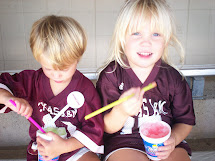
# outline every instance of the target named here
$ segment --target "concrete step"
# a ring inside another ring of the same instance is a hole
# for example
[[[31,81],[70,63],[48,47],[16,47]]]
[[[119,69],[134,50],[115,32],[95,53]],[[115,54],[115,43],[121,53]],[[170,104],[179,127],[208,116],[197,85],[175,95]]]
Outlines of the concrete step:
[[[19,161],[24,160],[22,159],[26,160],[26,152],[27,146],[11,146],[7,147],[0,147],[0,161],[4,160],[6,161],[10,160]]]
[[[215,161],[215,138],[208,138],[204,139],[188,139],[186,140],[189,144],[190,145],[193,152],[192,159],[192,161]],[[0,161],[26,161],[26,150],[27,146],[16,146],[14,147],[11,146],[7,147],[0,147]]]
[[[26,161],[26,158],[22,159],[0,159],[0,161]]]
[[[215,161],[215,151],[202,151],[200,152],[193,152],[193,157],[192,155],[191,161]],[[26,161],[26,159],[0,159],[0,161]]]
[[[200,151],[196,152],[193,152],[192,156],[191,161],[215,161],[215,151]]]
[[[190,146],[193,152],[198,151],[198,152],[201,151],[215,151],[215,138],[206,138],[202,139],[186,139],[186,140]],[[212,161],[215,161],[215,157],[214,160]]]

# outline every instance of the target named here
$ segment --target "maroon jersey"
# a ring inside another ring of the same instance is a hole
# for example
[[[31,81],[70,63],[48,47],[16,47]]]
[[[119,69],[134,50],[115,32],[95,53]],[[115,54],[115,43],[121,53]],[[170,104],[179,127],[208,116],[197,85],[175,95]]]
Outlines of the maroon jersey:
[[[141,82],[133,71],[132,69],[124,69],[118,63],[115,67],[115,62],[111,62],[101,73],[98,81],[96,86],[102,100],[102,107],[117,100],[122,94],[124,92],[133,87],[140,87],[142,88],[146,86],[150,83],[154,81],[157,83],[157,87],[150,90],[145,93],[143,97],[143,103],[140,111],[137,116],[129,117],[124,126],[121,130],[113,134],[105,134],[104,138],[105,148],[105,156],[114,150],[125,147],[138,149],[144,151],[144,147],[142,139],[139,133],[139,128],[141,124],[147,120],[151,120],[155,119],[162,120],[168,123],[171,127],[177,123],[182,123],[191,125],[195,125],[195,118],[192,98],[191,91],[187,83],[176,69],[159,60],[155,65],[150,74],[144,83]],[[189,153],[191,156],[191,151],[187,144],[184,142],[178,145],[179,146],[184,147]],[[109,112],[111,109],[110,110],[105,112]]]
[[[103,153],[102,136],[103,138],[103,120],[102,115],[98,115],[88,120],[83,119],[85,116],[101,107],[101,104],[99,96],[92,82],[77,70],[73,76],[70,83],[62,92],[55,96],[52,91],[50,86],[49,79],[45,75],[41,69],[36,71],[30,70],[26,70],[16,74],[12,75],[5,73],[1,74],[0,79],[0,88],[4,88],[12,92],[14,96],[26,99],[33,108],[33,112],[31,117],[41,126],[44,126],[44,118],[50,115],[51,119],[55,117],[58,113],[63,108],[67,105],[67,97],[71,92],[76,91],[80,92],[84,98],[84,103],[81,107],[77,109],[70,107],[55,121],[56,127],[65,127],[67,131],[67,137],[74,137],[84,144],[87,148],[96,153]],[[28,152],[31,151],[31,143],[36,141],[36,132],[38,129],[32,124],[30,124],[29,134],[31,138],[31,141],[28,148]],[[70,157],[78,151],[78,150],[72,152],[60,155],[60,160],[64,161]],[[27,157],[29,161],[30,160],[37,160],[37,156],[38,155],[34,156],[28,153]],[[8,112],[9,107],[8,109],[4,112]]]

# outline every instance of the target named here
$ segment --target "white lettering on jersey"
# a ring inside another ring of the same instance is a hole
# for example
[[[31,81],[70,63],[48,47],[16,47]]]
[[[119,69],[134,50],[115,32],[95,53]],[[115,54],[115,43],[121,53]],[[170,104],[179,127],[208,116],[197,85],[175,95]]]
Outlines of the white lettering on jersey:
[[[143,110],[146,111],[146,114],[143,114],[142,108],[140,110],[138,116],[139,117],[149,116],[149,112],[148,107],[143,104],[148,102],[147,101],[146,98],[143,98],[143,102],[142,106],[143,106]]]
[[[49,106],[45,103],[44,102],[40,102],[38,103],[39,111],[41,112],[46,111],[50,114],[53,115],[57,115],[59,112],[60,111],[58,107],[53,107]],[[74,118],[75,117],[77,113],[77,109],[70,108],[72,109],[70,111],[69,108],[66,112],[61,115],[61,117],[70,117]]]
[[[53,121],[52,123],[52,118],[50,114],[47,114],[43,116],[42,120],[44,124],[44,128],[49,127],[56,127],[56,125]]]
[[[152,103],[152,100],[150,99],[148,99],[148,101],[151,107],[148,107],[144,105],[147,103],[147,99],[145,98],[143,98],[143,102],[142,107],[144,108],[140,108],[140,110],[138,114],[138,127],[143,123],[147,121],[154,120],[161,120],[161,116],[160,114],[166,115],[168,113],[163,111],[163,107],[166,102],[167,101],[161,101],[161,100],[157,102]],[[129,117],[125,123],[122,129],[120,134],[130,134],[132,133],[132,129],[134,125],[135,121],[136,120],[132,117]],[[153,115],[149,116],[149,108],[152,108],[154,112],[153,111]],[[147,112],[143,112],[143,110],[145,111]]]
[[[165,115],[168,113],[163,111],[163,107],[166,102],[167,101],[161,101],[152,103],[152,101],[150,98],[148,101],[151,106],[151,107],[153,110],[154,111],[153,116],[159,115],[161,114]],[[149,116],[149,107],[145,106],[145,103],[147,103],[147,99],[145,98],[143,98],[143,103],[142,107],[143,105],[143,110],[145,110],[147,114],[146,115]],[[144,117],[145,116],[141,110],[138,116],[140,117]]]

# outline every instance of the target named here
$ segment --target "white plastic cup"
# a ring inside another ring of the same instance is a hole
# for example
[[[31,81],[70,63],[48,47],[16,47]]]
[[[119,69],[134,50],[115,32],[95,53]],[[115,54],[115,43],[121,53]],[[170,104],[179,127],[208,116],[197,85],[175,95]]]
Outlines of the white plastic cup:
[[[164,142],[170,137],[171,133],[171,127],[166,122],[162,121],[150,121],[142,124],[139,129],[139,132],[143,140],[146,153],[149,159],[154,160],[161,160],[154,154],[158,151],[158,147],[160,146],[164,146]],[[169,129],[168,130],[168,132],[166,130],[165,132],[166,135],[165,135],[161,137],[154,137],[156,136],[150,137],[149,134],[150,136],[149,132],[147,135],[147,133],[149,129],[153,131],[153,130],[157,130],[152,128],[158,128],[160,124],[160,128],[159,131],[165,128],[165,130]],[[161,129],[162,125],[164,127]]]
[[[37,131],[36,135],[39,136],[44,139],[48,141],[51,141],[52,139],[52,137],[48,136],[40,131],[41,130],[37,130]],[[39,154],[39,150],[38,152],[38,161],[45,161],[43,157],[41,157],[43,156]],[[49,161],[58,161],[60,156],[58,156],[54,158]],[[62,134],[64,135],[59,135],[64,139],[65,139],[67,135],[68,134]],[[65,130],[66,131],[64,127],[58,127],[60,128],[55,128],[53,129],[58,129]],[[46,132],[51,131],[53,130],[47,130],[47,128],[44,129]]]

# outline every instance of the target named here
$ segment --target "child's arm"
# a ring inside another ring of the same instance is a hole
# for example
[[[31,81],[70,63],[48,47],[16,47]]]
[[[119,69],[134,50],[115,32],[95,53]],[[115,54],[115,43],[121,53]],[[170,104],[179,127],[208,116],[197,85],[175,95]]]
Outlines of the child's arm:
[[[8,107],[12,110],[23,116],[24,116],[28,119],[32,114],[33,110],[32,108],[27,101],[21,98],[14,97],[10,92],[4,89],[1,89],[0,87],[0,104],[3,104]],[[15,106],[11,104],[9,100],[13,100],[16,104],[16,108]]]
[[[192,126],[187,124],[179,123],[177,124],[175,124],[172,129],[170,138],[166,141],[165,140],[163,148],[162,146],[158,148],[158,152],[155,154],[157,154],[159,159],[165,159],[169,157],[170,153],[174,150],[176,146],[188,136],[192,129]]]
[[[114,133],[120,130],[124,125],[124,124],[129,116],[133,116],[135,115],[139,112],[142,105],[142,99],[143,97],[144,91],[139,88],[132,88],[130,89],[121,95],[119,99],[125,97],[129,95],[134,94],[134,96],[126,101],[122,103],[117,106],[113,107],[113,109],[108,113],[104,116],[104,128],[105,132],[110,133]]]
[[[39,153],[47,160],[50,160],[62,154],[74,151],[75,150],[84,147],[84,145],[76,139],[77,138],[72,137],[68,139],[64,139],[59,136],[56,134],[52,132],[48,132],[47,135],[51,137],[52,137],[52,141],[49,141],[45,140],[38,136],[37,139],[37,145]]]

